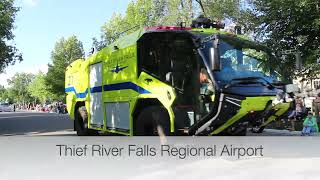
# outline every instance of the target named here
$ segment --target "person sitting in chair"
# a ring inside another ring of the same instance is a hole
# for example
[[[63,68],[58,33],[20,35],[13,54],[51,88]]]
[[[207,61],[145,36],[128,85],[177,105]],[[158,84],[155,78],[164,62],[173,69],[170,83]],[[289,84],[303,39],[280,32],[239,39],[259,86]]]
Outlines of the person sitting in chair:
[[[212,81],[210,80],[206,71],[203,67],[200,71],[200,83],[201,85],[200,90],[200,94],[210,96],[214,94],[214,87]]]
[[[317,125],[316,119],[313,115],[312,112],[309,112],[307,118],[304,120],[303,125],[303,129],[301,133],[301,135],[311,135],[312,133],[316,133],[320,130],[319,129]]]
[[[206,112],[209,112],[211,108],[212,103],[211,96],[214,95],[214,86],[212,81],[211,81],[207,72],[204,68],[201,68],[200,73],[200,92],[201,98],[200,100],[205,104],[205,108]],[[203,110],[205,109],[203,108],[202,108]]]

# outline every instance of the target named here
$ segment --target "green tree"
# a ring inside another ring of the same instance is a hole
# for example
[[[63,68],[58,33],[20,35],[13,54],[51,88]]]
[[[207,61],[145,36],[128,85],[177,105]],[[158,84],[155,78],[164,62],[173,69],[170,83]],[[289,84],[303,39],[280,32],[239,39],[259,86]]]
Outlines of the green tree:
[[[0,3],[0,73],[3,72],[4,68],[8,66],[9,64],[13,64],[17,61],[22,61],[22,56],[14,45],[11,45],[14,38],[12,31],[14,27],[14,24],[15,16],[19,9],[16,7],[14,7],[14,0],[1,0]]]
[[[7,91],[5,87],[1,85],[0,86],[0,102],[5,102],[6,101],[8,97],[7,96]]]
[[[97,42],[97,38],[93,38],[93,47],[99,50],[102,46],[110,44],[123,35],[130,33],[135,30],[140,26],[151,26],[155,24],[156,20],[156,16],[153,15],[153,13],[159,13],[160,10],[158,8],[155,12],[152,8],[153,7],[153,1],[147,0],[139,0],[135,1],[131,1],[127,7],[125,17],[119,13],[114,13],[109,21],[101,27],[102,35],[102,40]]]
[[[223,20],[227,18],[232,20],[234,21],[238,21],[239,17],[240,19],[241,5],[240,0],[197,0],[198,2],[202,4],[205,15],[213,19],[219,20]]]
[[[168,11],[165,17],[162,18],[166,19],[164,21],[164,25],[180,25],[181,22],[185,22],[188,25],[190,25],[192,21],[192,19],[194,19],[196,8],[193,2],[189,0],[171,0],[173,1],[168,1],[167,7]]]
[[[256,40],[263,42],[274,51],[281,55],[284,50],[294,50],[300,52],[303,60],[304,66],[307,67],[311,64],[316,62],[316,59],[320,57],[320,10],[320,2],[312,0],[271,0],[267,1],[263,0],[255,0],[250,3],[249,7],[242,14],[241,22],[245,29],[253,33]],[[285,77],[291,78],[294,76],[295,66],[295,56],[292,54],[286,56],[286,58],[282,60],[282,64],[276,61],[274,65],[280,64],[277,69]],[[320,72],[319,70],[313,68],[313,71]],[[305,69],[304,72],[308,72]]]
[[[152,9],[152,5],[153,1],[147,0],[137,0],[136,2],[132,1],[128,4],[126,12],[126,14],[124,17],[124,21],[126,26],[133,27],[138,25],[145,26],[151,26],[154,24],[152,17],[154,18],[152,15],[153,11]]]
[[[102,34],[102,40],[98,42],[96,38],[93,39],[93,46],[101,50],[101,45],[107,45],[113,42],[120,37],[127,34],[132,32],[138,28],[138,27],[142,27],[160,25],[166,24],[168,21],[168,6],[169,4],[167,0],[137,0],[135,1],[131,1],[128,5],[124,16],[119,13],[114,13],[109,21],[104,24],[101,28]]]
[[[103,40],[106,45],[110,44],[115,41],[115,40],[121,36],[121,32],[123,32],[128,27],[124,19],[121,14],[117,13],[114,13],[108,23],[104,24],[101,29],[102,29],[103,34],[102,36]]]
[[[153,0],[153,2],[151,6],[151,26],[164,25],[165,21],[165,17],[167,16],[168,12],[168,4],[169,4],[167,0]]]
[[[31,83],[29,84],[28,89],[29,92],[31,96],[32,96],[39,102],[43,103],[51,97],[47,87],[46,84],[46,76],[44,73],[40,72],[35,76],[35,77]]]
[[[149,27],[161,25],[168,26],[180,25],[181,22],[185,22],[188,27],[194,18],[204,11],[209,17],[222,20],[227,18],[232,19],[236,19],[239,17],[240,9],[240,5],[239,0],[236,1],[232,0],[220,0],[216,1],[210,0],[134,0],[129,3],[126,10],[126,12],[123,16],[119,13],[114,13],[110,20],[101,27],[102,35],[101,41],[99,41],[95,38],[93,38],[93,47],[98,50],[99,50],[106,45],[110,44],[123,35],[133,32],[138,27]],[[136,28],[130,29],[135,26]]]
[[[106,42],[103,40],[98,40],[98,39],[94,37],[93,39],[92,37],[92,46],[93,50],[98,51],[99,51],[106,46]],[[103,35],[101,38],[102,39],[104,39]],[[92,53],[94,52],[89,52]]]
[[[9,86],[8,91],[8,95],[9,99],[12,99],[14,103],[29,103],[34,102],[34,100],[28,90],[28,87],[32,81],[34,77],[34,75],[33,74],[25,73],[17,73],[10,79],[8,79],[8,84]]]
[[[47,75],[45,79],[48,92],[49,92],[52,99],[60,100],[64,100],[65,96],[64,89],[65,91],[65,71],[66,67],[74,61],[81,58],[84,58],[84,52],[82,42],[78,40],[76,36],[72,36],[67,39],[62,38],[56,43],[51,55],[52,63],[52,64],[47,65],[49,66]]]

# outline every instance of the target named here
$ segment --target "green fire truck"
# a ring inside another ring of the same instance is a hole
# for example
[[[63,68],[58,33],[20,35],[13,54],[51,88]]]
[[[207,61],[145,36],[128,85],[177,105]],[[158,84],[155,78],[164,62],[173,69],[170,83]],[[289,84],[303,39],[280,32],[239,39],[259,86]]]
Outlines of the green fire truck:
[[[271,67],[261,66],[269,61],[277,61],[269,49],[243,36],[220,31],[218,25],[207,28],[203,26],[194,28],[165,26],[141,28],[130,34],[124,35],[114,42],[86,59],[80,59],[75,61],[66,68],[65,88],[67,108],[78,135],[96,135],[100,132],[124,135],[245,135],[248,127],[253,125],[262,128],[286,113],[290,107],[288,103],[275,103],[279,94],[283,94],[283,88],[275,85],[277,81],[276,74]]]

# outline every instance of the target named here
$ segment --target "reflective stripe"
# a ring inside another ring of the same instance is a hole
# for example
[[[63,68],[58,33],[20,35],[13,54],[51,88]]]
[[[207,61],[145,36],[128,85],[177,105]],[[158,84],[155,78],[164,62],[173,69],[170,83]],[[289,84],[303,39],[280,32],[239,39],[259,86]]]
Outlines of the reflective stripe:
[[[104,91],[122,90],[126,89],[130,89],[135,91],[139,93],[140,94],[149,94],[150,92],[143,88],[131,82],[123,82],[125,83],[121,83],[106,85],[104,85]]]
[[[103,88],[104,91],[124,90],[129,89],[133,90],[139,93],[140,94],[147,94],[152,93],[147,90],[131,82],[123,82],[125,83],[121,83],[106,85],[104,85]],[[86,91],[82,93],[77,93],[74,87],[67,87],[69,88],[65,88],[65,92],[73,92],[75,93],[77,98],[84,98],[86,97],[88,93],[88,89],[86,89]],[[102,88],[103,87],[100,86],[96,87],[90,88],[90,92],[93,93],[102,92]]]
[[[90,93],[102,92],[102,86],[97,86],[99,87],[94,87],[90,89]]]
[[[74,92],[75,93],[77,98],[85,98],[87,96],[88,90],[89,89],[84,90],[86,91],[82,93],[77,93],[74,87],[67,87],[69,88],[65,88],[65,92]]]

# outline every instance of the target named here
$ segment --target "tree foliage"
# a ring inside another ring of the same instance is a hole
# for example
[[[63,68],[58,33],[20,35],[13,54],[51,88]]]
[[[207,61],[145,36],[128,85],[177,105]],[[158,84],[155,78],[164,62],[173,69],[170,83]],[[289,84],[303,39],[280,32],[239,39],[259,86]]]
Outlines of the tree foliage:
[[[12,78],[8,80],[9,89],[8,87],[6,97],[7,95],[8,99],[12,99],[14,103],[25,103],[34,102],[34,100],[29,92],[27,87],[29,86],[32,81],[34,77],[34,75],[29,73],[16,73]]]
[[[76,60],[84,57],[84,52],[82,42],[78,40],[76,36],[72,36],[67,39],[62,38],[56,43],[51,55],[52,63],[52,64],[47,65],[49,66],[47,75],[45,79],[48,92],[50,93],[52,99],[61,100],[65,99],[64,98],[65,80],[65,70],[67,66],[71,63]]]
[[[223,20],[227,18],[236,21],[240,18],[241,9],[241,5],[240,0],[198,0],[196,1],[200,4],[202,4],[204,12],[203,12],[206,16],[211,18],[214,20]]]
[[[242,24],[246,29],[254,34],[255,39],[264,43],[280,55],[286,50],[295,50],[301,54],[305,67],[316,62],[316,59],[320,57],[320,10],[320,2],[312,0],[271,0],[267,1],[263,0],[257,0],[249,2],[251,8],[247,8],[245,12],[242,13]],[[295,67],[295,56],[292,54],[286,56],[282,63],[276,62],[280,65],[278,69],[282,75],[290,78],[294,75]],[[316,68],[312,70],[320,73]]]
[[[123,15],[119,13],[114,13],[110,19],[101,27],[102,35],[101,41],[99,41],[94,37],[92,46],[98,50],[111,43],[123,35],[130,33],[140,27],[149,27],[162,25],[167,26],[171,26],[180,25],[183,21],[188,27],[194,19],[200,14],[206,12],[207,16],[216,19],[222,20],[228,18],[232,18],[236,19],[240,17],[240,5],[239,1],[229,0],[220,0],[216,1],[210,0],[134,0],[129,3],[126,10],[126,13]]]
[[[13,101],[9,99],[8,93],[7,89],[3,86],[0,85],[0,102],[5,102],[10,101],[8,102]]]
[[[0,74],[4,69],[4,68],[11,64],[13,64],[17,61],[22,61],[22,56],[18,51],[16,47],[14,46],[12,41],[14,38],[12,31],[14,27],[14,24],[15,16],[19,9],[16,7],[14,7],[14,0],[1,0],[0,3]]]
[[[31,96],[35,98],[38,102],[43,103],[47,101],[51,96],[46,85],[46,76],[44,73],[40,72],[34,77],[34,78],[30,84],[28,85],[27,89]]]

